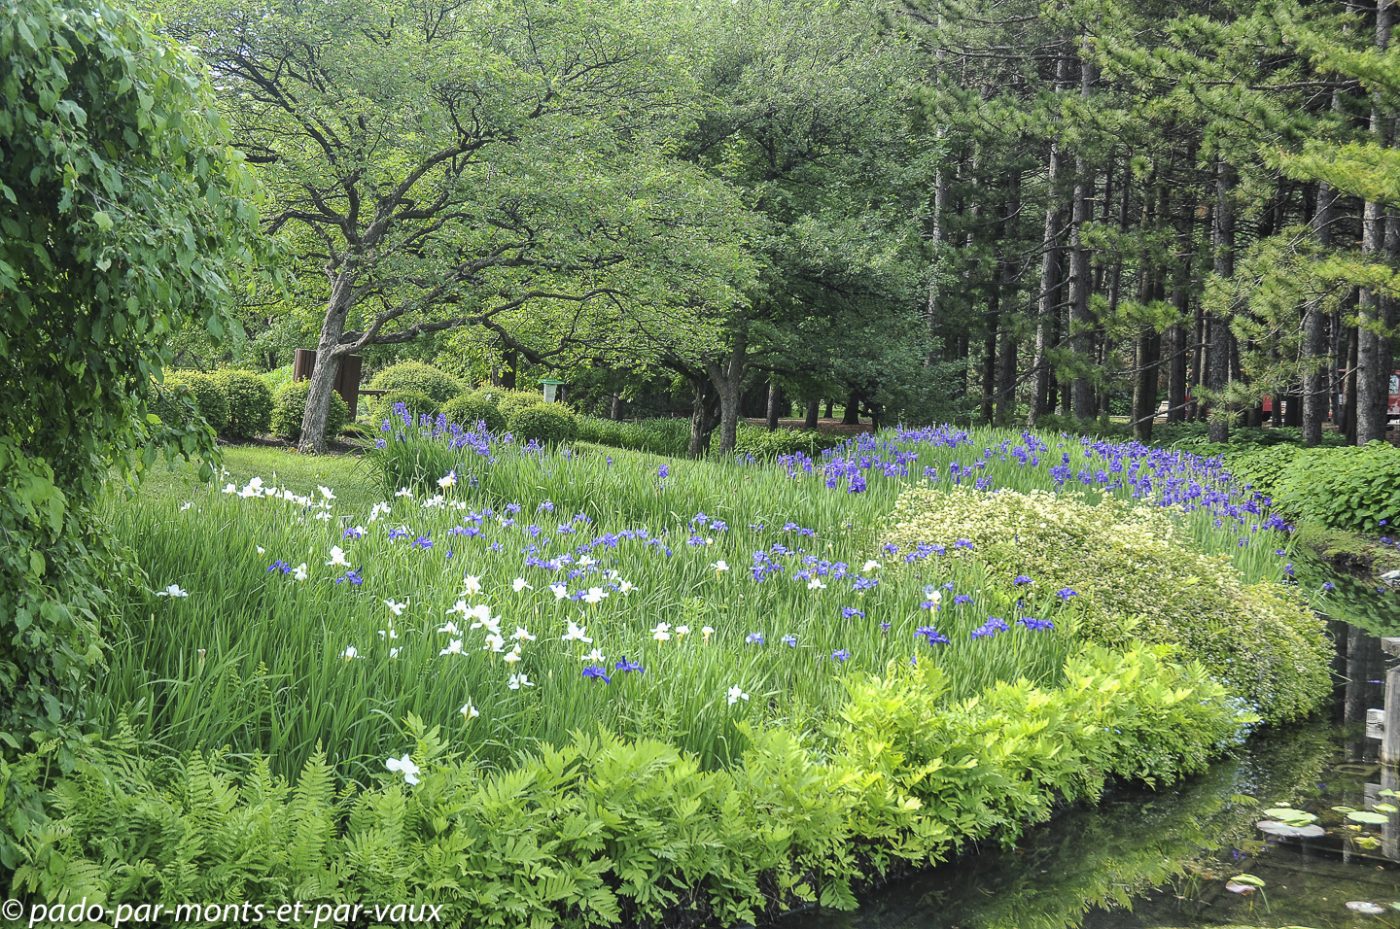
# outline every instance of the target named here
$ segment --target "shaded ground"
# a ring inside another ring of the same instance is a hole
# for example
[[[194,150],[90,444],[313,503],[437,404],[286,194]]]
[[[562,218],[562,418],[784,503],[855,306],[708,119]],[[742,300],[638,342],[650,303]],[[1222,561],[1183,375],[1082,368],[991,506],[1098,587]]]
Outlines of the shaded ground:
[[[863,422],[857,425],[844,424],[838,418],[820,418],[818,422],[817,431],[822,433],[846,435],[851,434],[865,433],[873,431],[870,422]],[[779,420],[779,427],[784,429],[795,430],[805,429],[805,420],[801,418],[785,418]],[[766,427],[766,419],[761,418],[746,418],[746,422],[755,426]]]

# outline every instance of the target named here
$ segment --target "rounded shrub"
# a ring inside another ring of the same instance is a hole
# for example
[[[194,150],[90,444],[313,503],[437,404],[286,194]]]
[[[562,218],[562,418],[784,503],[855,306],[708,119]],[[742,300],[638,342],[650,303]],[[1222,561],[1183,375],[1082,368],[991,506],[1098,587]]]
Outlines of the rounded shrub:
[[[401,403],[415,419],[422,415],[436,416],[440,408],[439,402],[421,391],[402,389],[404,390],[392,390],[378,398],[375,405],[377,419],[389,418],[393,414],[396,406]]]
[[[490,433],[501,433],[507,429],[507,420],[496,404],[479,392],[469,391],[451,399],[442,405],[441,411],[449,421],[467,429],[475,429],[478,422],[484,422]]]
[[[463,392],[464,386],[458,378],[434,366],[425,363],[409,361],[391,365],[378,372],[369,382],[369,387],[387,391],[407,391],[420,393],[430,398],[437,406]]]
[[[245,370],[226,369],[215,372],[210,376],[222,392],[227,402],[229,412],[227,424],[220,432],[228,438],[245,439],[265,434],[270,430],[273,404],[272,391],[257,373]]]
[[[309,391],[310,381],[300,381],[286,384],[277,392],[271,418],[271,432],[290,443],[300,440],[302,423]],[[344,427],[349,415],[348,406],[339,393],[332,391],[331,403],[327,418],[326,435],[328,439],[338,435]]]
[[[179,405],[168,402],[183,392],[188,394],[200,416],[217,432],[225,429],[229,419],[229,405],[225,395],[213,378],[203,373],[191,371],[179,371],[166,373],[161,388],[162,399],[156,412],[170,425],[180,424],[183,419]]]
[[[538,402],[515,410],[508,418],[508,427],[517,439],[523,441],[533,440],[546,445],[572,441],[578,433],[577,416],[562,404]]]
[[[543,403],[541,394],[530,391],[514,390],[492,387],[487,387],[480,389],[479,393],[495,404],[503,416],[508,420],[516,411]]]
[[[1331,694],[1331,648],[1322,623],[1294,589],[1272,581],[1246,582],[1227,559],[1195,551],[1187,531],[1163,510],[1107,499],[1097,504],[1041,491],[988,493],[958,486],[950,492],[932,488],[911,488],[900,495],[882,542],[910,552],[925,542],[963,540],[971,546],[958,557],[982,565],[990,578],[1025,576],[1027,583],[1014,595],[1033,609],[1066,616],[1076,635],[1104,647],[1123,649],[1138,643],[1173,646],[1185,658],[1195,661],[1271,723],[1300,718],[1317,708]]]

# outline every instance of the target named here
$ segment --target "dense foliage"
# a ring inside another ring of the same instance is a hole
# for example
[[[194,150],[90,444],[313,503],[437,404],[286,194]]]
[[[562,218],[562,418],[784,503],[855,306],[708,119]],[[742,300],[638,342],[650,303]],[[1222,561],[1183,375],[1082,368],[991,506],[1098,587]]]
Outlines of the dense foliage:
[[[435,404],[441,404],[462,393],[465,387],[458,378],[436,367],[419,362],[405,361],[383,368],[371,378],[368,387],[386,391],[411,391],[427,395]]]
[[[1274,583],[1244,584],[1227,559],[1194,553],[1178,527],[1162,512],[1105,501],[1094,506],[1041,492],[1025,495],[1006,490],[989,495],[962,488],[952,493],[936,490],[912,490],[896,505],[886,542],[906,551],[920,542],[936,542],[995,575],[1019,574],[1019,597],[1028,603],[1046,600],[1049,589],[1075,601],[1078,630],[1092,641],[1120,647],[1134,641],[1170,644],[1196,659],[1269,722],[1287,721],[1308,714],[1331,692],[1330,645],[1321,623],[1303,600]],[[1258,522],[1244,529],[1257,534]]]
[[[168,426],[180,427],[188,425],[185,406],[181,401],[181,394],[187,394],[194,407],[194,412],[217,433],[227,428],[230,413],[228,397],[218,382],[208,375],[189,371],[168,372],[159,388],[160,397],[154,410]]]
[[[1363,447],[1308,451],[1294,458],[1281,473],[1276,495],[1280,509],[1305,522],[1337,529],[1347,529],[1377,535],[1400,523],[1400,448],[1373,442]]]
[[[638,925],[684,911],[687,921],[726,926],[751,922],[808,901],[849,909],[857,887],[897,867],[927,864],[978,838],[1013,841],[1028,824],[1045,819],[1059,800],[1096,796],[1109,776],[1166,782],[1197,771],[1237,736],[1242,721],[1222,690],[1197,668],[1174,665],[1149,649],[1117,654],[1094,649],[1068,662],[1059,688],[1002,683],[973,700],[951,701],[938,670],[896,667],[883,677],[851,676],[836,724],[819,736],[778,726],[747,728],[734,765],[716,771],[660,740],[574,735],[558,747],[532,752],[506,770],[488,771],[458,758],[445,731],[410,720],[401,744],[412,764],[407,788],[391,773],[360,789],[342,793],[324,756],[312,756],[291,784],[262,761],[238,765],[221,756],[187,755],[178,766],[151,763],[123,736],[105,753],[88,757],[48,798],[56,820],[25,837],[16,888],[46,900],[64,891],[114,903],[219,900],[231,894],[319,903],[349,898],[367,905],[409,902],[441,903],[454,925],[578,927]],[[130,881],[127,863],[140,857],[153,879]]]
[[[252,227],[248,180],[217,114],[200,66],[172,42],[151,36],[140,19],[99,0],[3,0],[0,8],[0,351],[0,572],[0,753],[19,749],[33,732],[59,732],[73,721],[76,701],[100,661],[110,588],[121,586],[115,552],[87,508],[114,466],[128,475],[158,452],[146,443],[155,425],[146,418],[161,369],[170,359],[168,336],[177,327],[192,326],[218,336],[225,330],[229,262],[246,256],[241,243]],[[203,425],[189,422],[157,429],[158,440],[189,455],[209,450],[211,433]]]
[[[539,402],[513,409],[507,417],[507,428],[521,441],[532,441],[545,445],[555,445],[573,440],[577,433],[577,419],[572,411],[560,404]]]
[[[222,369],[213,373],[211,377],[223,393],[228,406],[228,421],[221,434],[234,439],[251,439],[270,432],[274,398],[271,387],[253,371],[234,369]]]
[[[476,391],[469,391],[452,398],[443,404],[440,411],[447,421],[468,429],[474,428],[483,423],[491,433],[505,433],[507,426],[507,420],[494,400],[484,392]]]
[[[308,381],[294,381],[277,389],[269,425],[271,433],[286,441],[296,443],[299,439],[309,385]],[[332,396],[327,420],[326,433],[331,438],[338,436],[349,418],[349,407],[338,393]]]

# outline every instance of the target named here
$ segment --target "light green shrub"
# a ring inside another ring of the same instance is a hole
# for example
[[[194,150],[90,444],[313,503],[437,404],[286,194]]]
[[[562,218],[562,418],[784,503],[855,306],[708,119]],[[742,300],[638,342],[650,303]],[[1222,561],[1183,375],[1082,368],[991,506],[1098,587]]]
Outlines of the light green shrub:
[[[221,434],[233,439],[247,439],[265,434],[270,430],[273,401],[272,392],[265,382],[254,372],[234,369],[223,369],[213,373],[211,377],[223,393],[228,404],[229,414],[227,423]]]
[[[677,457],[687,455],[690,433],[690,423],[688,419],[673,418],[632,421],[618,421],[579,415],[577,440],[619,448]]]
[[[270,424],[272,433],[290,443],[300,440],[302,422],[310,385],[309,380],[286,384],[277,394]],[[326,435],[329,440],[339,435],[349,416],[348,406],[338,392],[332,391],[330,407],[327,416]]]
[[[368,386],[374,389],[389,391],[411,391],[428,395],[437,406],[463,392],[464,386],[460,380],[447,372],[428,364],[409,361],[391,365],[377,372],[369,382]]]
[[[746,423],[740,423],[736,433],[735,453],[740,456],[750,456],[761,459],[793,454],[798,452],[819,458],[821,451],[840,444],[849,437],[843,435],[786,429],[781,429],[770,431],[765,428]]]
[[[1250,701],[1272,723],[1309,714],[1330,692],[1330,649],[1321,623],[1294,591],[1272,582],[1245,585],[1226,557],[1213,558],[1193,550],[1187,535],[1165,511],[1108,500],[1095,505],[1045,492],[983,492],[957,487],[948,492],[929,489],[907,490],[897,503],[884,541],[910,552],[920,543],[941,543],[955,557],[979,561],[995,576],[1025,575],[1033,579],[1023,596],[1051,603],[1058,589],[1073,589],[1082,632],[1089,640],[1120,648],[1137,640],[1174,645],[1201,662],[1230,689]],[[956,548],[958,540],[970,541],[972,548]]]
[[[1252,487],[1254,491],[1271,499],[1275,497],[1283,474],[1296,458],[1306,452],[1300,446],[1288,444],[1276,444],[1256,447],[1244,452],[1227,456],[1227,463],[1232,476],[1242,483]]]
[[[416,390],[396,389],[376,398],[373,407],[376,419],[383,419],[393,417],[395,405],[402,403],[414,419],[423,415],[436,416],[441,405],[426,393]]]
[[[469,391],[449,400],[442,405],[441,412],[447,417],[448,421],[466,429],[475,429],[478,422],[484,422],[489,432],[493,434],[503,433],[507,427],[506,418],[491,399],[477,391]]]
[[[477,391],[484,397],[495,404],[501,413],[508,419],[518,410],[544,402],[541,393],[534,391],[508,389],[491,386],[484,386]]]
[[[1301,454],[1286,467],[1279,478],[1275,503],[1286,514],[1299,521],[1335,529],[1344,529],[1375,534],[1385,527],[1400,524],[1400,448],[1374,441],[1364,446],[1309,450]]]
[[[203,373],[191,371],[174,371],[166,374],[160,388],[161,397],[156,411],[168,425],[176,426],[185,424],[181,405],[173,401],[182,393],[188,395],[200,417],[217,432],[225,430],[229,419],[229,403],[224,393],[212,377]]]
[[[576,415],[562,404],[542,402],[516,409],[507,417],[508,428],[520,442],[535,441],[545,445],[554,445],[573,440],[577,433]]]

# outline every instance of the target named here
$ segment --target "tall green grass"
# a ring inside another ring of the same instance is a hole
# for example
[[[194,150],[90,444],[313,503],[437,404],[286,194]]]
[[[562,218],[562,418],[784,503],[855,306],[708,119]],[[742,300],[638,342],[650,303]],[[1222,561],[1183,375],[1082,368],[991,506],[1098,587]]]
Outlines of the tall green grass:
[[[176,583],[189,597],[133,596],[120,616],[107,674],[93,686],[93,711],[112,728],[128,719],[139,734],[174,752],[224,746],[236,754],[268,753],[279,770],[295,773],[320,746],[347,775],[381,769],[409,714],[447,729],[457,750],[494,766],[537,744],[563,744],[575,730],[660,738],[719,766],[736,757],[744,723],[784,722],[800,728],[819,728],[839,706],[848,678],[914,660],[939,666],[954,698],[970,697],[1005,679],[1054,685],[1077,642],[1076,602],[1057,599],[1053,577],[1023,588],[952,551],[892,572],[901,553],[880,552],[877,540],[900,492],[911,483],[946,484],[953,461],[1002,488],[1054,486],[1044,469],[1019,464],[1010,448],[1017,434],[982,430],[950,447],[910,444],[906,477],[869,469],[866,490],[827,489],[821,463],[689,462],[594,447],[545,452],[492,444],[487,454],[410,432],[374,454],[371,472],[352,465],[338,481],[328,460],[229,458],[236,491],[256,469],[272,484],[274,472],[307,500],[244,496],[167,481],[110,508],[116,534],[135,549],[155,591]],[[1228,552],[1249,579],[1279,576],[1282,534],[1198,511],[1178,516],[1204,551]],[[499,615],[507,653],[517,626],[531,634],[514,666],[482,648],[485,633],[447,612],[459,598]],[[552,570],[526,566],[626,532],[588,552],[595,563]],[[1051,437],[1044,455],[1070,454],[1074,466],[1094,464],[1092,453],[1076,439]],[[600,586],[610,594],[597,605],[557,598],[547,588],[558,581],[574,592]],[[584,677],[582,655],[596,645],[611,683]],[[461,628],[465,654],[439,655],[453,637],[436,631],[450,618]],[[364,581],[358,587],[327,562],[338,545]],[[760,583],[751,576],[756,551],[784,566]],[[1004,618],[1011,630],[989,638],[970,637],[991,615]],[[1014,624],[1021,615],[1052,619],[1056,629],[1036,632]],[[1066,485],[1066,494],[1128,496],[1126,490]],[[593,644],[561,641],[570,621],[585,626]],[[306,563],[306,581],[268,567],[280,560],[290,568]],[[950,642],[932,646],[915,631],[931,625]],[[820,572],[821,589],[793,577],[804,569]],[[525,672],[533,686],[508,689],[510,674]],[[857,574],[878,581],[866,591],[852,589]],[[463,595],[466,576],[479,578],[480,593]],[[940,593],[938,610],[926,608],[931,584]],[[653,637],[658,623],[670,624],[668,641]],[[337,497],[324,502],[315,486],[325,483]],[[624,656],[644,671],[617,671]],[[396,618],[385,601],[409,603]],[[364,539],[344,538],[353,527],[364,527]]]

